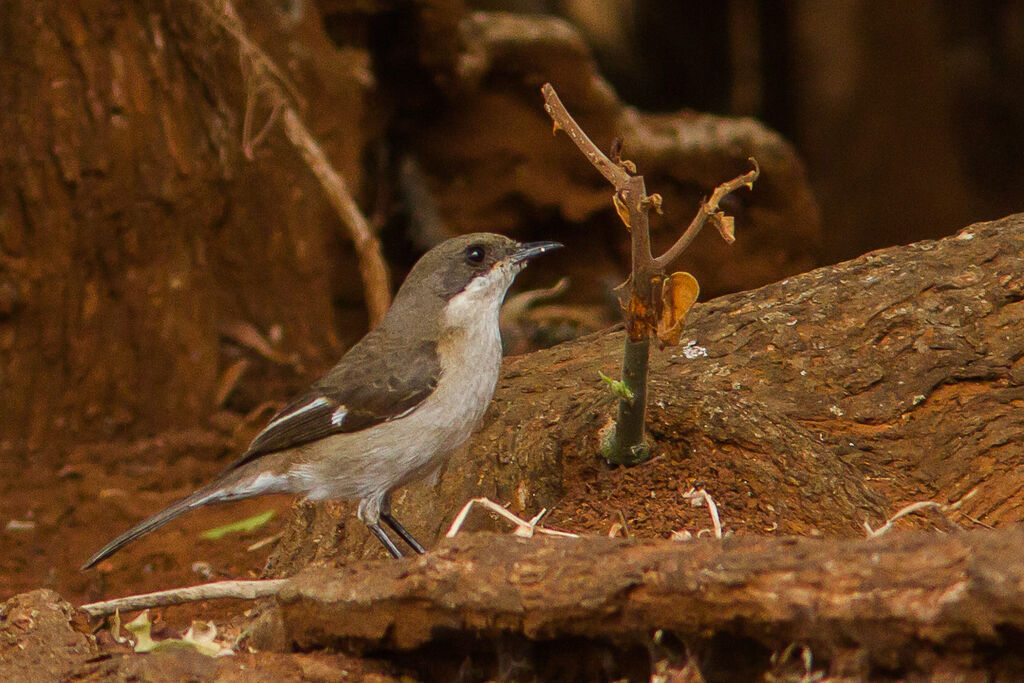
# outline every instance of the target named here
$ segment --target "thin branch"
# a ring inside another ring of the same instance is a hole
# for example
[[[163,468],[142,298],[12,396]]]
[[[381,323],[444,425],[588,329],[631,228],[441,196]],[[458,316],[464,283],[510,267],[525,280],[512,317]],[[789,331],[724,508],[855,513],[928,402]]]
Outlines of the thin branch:
[[[275,82],[284,90],[294,103],[301,107],[305,107],[305,102],[298,89],[265,53],[248,37],[238,14],[230,0],[193,0],[193,4],[197,5],[201,11],[205,12],[215,23],[238,41],[243,56],[252,60],[251,66],[270,75]]]
[[[283,121],[287,137],[299,151],[325,190],[328,198],[349,230],[358,258],[371,325],[378,323],[390,306],[390,292],[388,271],[382,255],[379,242],[352,197],[343,178],[336,172],[321,148],[292,107],[285,107],[283,114]]]
[[[216,599],[241,599],[250,600],[277,595],[289,582],[289,578],[271,580],[249,580],[223,581],[120,598],[83,605],[80,609],[93,616],[102,616],[112,614],[118,611],[131,611]]]
[[[317,178],[329,201],[347,228],[356,250],[371,326],[380,321],[390,306],[390,278],[378,241],[365,217],[361,213],[344,180],[333,167],[320,145],[307,128],[296,108],[301,101],[297,90],[271,60],[247,35],[241,20],[230,0],[193,0],[210,19],[238,42],[243,73],[247,75],[247,109],[244,121],[243,147],[247,156],[251,157],[255,148],[280,114],[288,138]],[[261,93],[270,100],[272,111],[268,120],[258,133],[252,134],[251,110]]]
[[[721,184],[714,191],[709,200],[703,202],[699,210],[682,236],[662,255],[654,260],[659,268],[664,269],[671,265],[697,236],[706,223],[709,217],[716,216],[719,211],[719,204],[723,198],[741,187],[746,186],[751,190],[761,171],[755,159],[751,158],[754,167],[752,171]]]
[[[715,189],[710,198],[702,204],[699,210],[682,236],[661,256],[655,259],[656,265],[660,268],[664,269],[671,265],[697,236],[706,223],[708,219],[713,217],[717,222],[725,219],[719,216],[719,204],[724,197],[741,187],[745,186],[752,189],[753,183],[759,176],[760,170],[756,160],[750,158],[755,167],[752,171],[721,184]]]
[[[288,101],[277,96],[272,84],[268,87],[266,83],[262,86],[249,86],[246,101],[246,109],[244,114],[242,136],[242,146],[243,152],[249,161],[256,161],[255,151],[266,137],[280,117],[281,111]],[[255,113],[261,90],[268,90],[268,97],[271,101],[272,110],[259,131],[254,134],[252,130]]]
[[[631,252],[631,271],[628,303],[623,303],[626,313],[627,341],[625,346],[622,369],[622,381],[636,400],[619,399],[615,429],[602,440],[601,450],[607,461],[618,464],[637,464],[650,456],[644,441],[646,410],[646,396],[650,338],[653,332],[653,288],[659,274],[651,252],[648,214],[650,207],[661,203],[648,200],[643,175],[631,175],[636,170],[634,165],[621,159],[622,140],[616,139],[611,148],[611,159],[595,145],[565,108],[553,87],[548,83],[542,87],[546,110],[554,122],[555,130],[563,129],[593,166],[615,187],[613,202],[617,213],[630,230]]]
[[[610,183],[618,189],[622,188],[630,178],[629,174],[622,168],[610,160],[592,141],[568,112],[550,83],[545,83],[541,90],[545,100],[545,110],[553,120],[556,128],[564,130],[590,162]]]
[[[639,283],[644,275],[651,275],[651,268],[656,265],[651,252],[649,222],[649,210],[650,206],[643,175],[630,176],[625,186],[618,190],[623,202],[627,206],[630,217],[633,277],[634,283]]]
[[[648,220],[649,205],[643,175],[631,175],[622,167],[630,163],[618,159],[614,162],[598,148],[566,109],[551,84],[547,83],[541,89],[545,102],[545,110],[553,120],[556,130],[563,129],[589,161],[615,188],[614,198],[617,208],[620,201],[628,212],[633,266],[632,277],[634,282],[639,282],[642,272],[654,264],[651,253]],[[621,141],[616,138],[612,150],[613,156],[618,157],[621,150]]]
[[[512,522],[517,526],[513,534],[524,537],[532,537],[535,532],[548,535],[574,538],[578,538],[578,535],[537,526],[540,520],[546,512],[546,508],[530,520],[524,520],[488,498],[482,497],[472,499],[467,502],[456,517],[446,534],[446,538],[454,538],[460,531],[470,511],[474,505],[480,505]]]
[[[240,320],[228,320],[221,323],[218,330],[221,336],[233,342],[258,354],[264,358],[276,364],[292,368],[301,373],[304,369],[297,354],[289,355],[276,350],[268,340],[250,323]]]

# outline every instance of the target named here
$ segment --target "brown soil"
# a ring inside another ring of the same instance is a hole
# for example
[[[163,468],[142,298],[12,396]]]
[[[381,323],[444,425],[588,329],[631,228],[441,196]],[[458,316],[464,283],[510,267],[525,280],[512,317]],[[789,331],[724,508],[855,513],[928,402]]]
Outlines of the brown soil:
[[[174,432],[146,441],[77,448],[70,453],[42,452],[24,458],[9,452],[0,462],[0,517],[4,525],[4,552],[0,558],[0,600],[41,587],[52,588],[75,605],[106,598],[199,583],[205,580],[257,577],[273,543],[248,553],[246,547],[278,532],[291,504],[288,497],[274,496],[199,510],[144,538],[86,573],[78,570],[83,562],[114,535],[190,492],[217,473],[229,458],[217,456],[226,451],[227,440],[213,432]],[[253,515],[271,508],[278,512],[268,524],[254,532],[229,535],[215,542],[202,538],[200,532]],[[183,625],[201,613],[204,620],[245,611],[250,605],[221,602],[167,610],[164,618]],[[19,528],[18,522],[29,522],[34,528]]]
[[[270,496],[197,510],[137,541],[87,573],[77,568],[111,537],[210,480],[232,456],[228,439],[214,432],[198,431],[169,433],[146,441],[80,447],[69,453],[38,453],[25,460],[9,453],[0,462],[0,518],[5,526],[5,551],[0,557],[0,601],[40,587],[51,588],[74,604],[200,583],[207,580],[258,578],[275,543],[271,542],[249,552],[248,546],[279,534],[291,513],[292,497]],[[728,532],[770,536],[778,527],[772,503],[751,496],[750,487],[731,475],[728,452],[706,461],[690,456],[681,444],[666,442],[655,447],[656,458],[635,468],[610,468],[596,458],[594,449],[583,443],[579,452],[565,455],[570,468],[566,480],[577,482],[546,518],[544,525],[583,534],[606,534],[625,519],[627,528],[618,532],[641,538],[668,538],[675,530],[696,533],[711,526],[707,507],[694,507],[682,495],[693,486],[708,482]],[[162,609],[162,621],[180,630],[194,619],[224,621],[252,607],[249,602],[217,601]],[[210,541],[200,536],[203,531],[268,510],[276,510],[276,516],[260,529]],[[24,529],[17,522],[30,522],[34,528]],[[902,528],[916,526],[910,520]]]

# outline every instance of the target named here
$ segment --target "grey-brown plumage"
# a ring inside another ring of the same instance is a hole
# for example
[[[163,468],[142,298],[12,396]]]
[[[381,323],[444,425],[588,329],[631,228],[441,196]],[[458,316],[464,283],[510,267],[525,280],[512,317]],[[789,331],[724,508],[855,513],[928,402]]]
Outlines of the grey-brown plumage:
[[[450,239],[425,254],[411,270],[383,321],[347,352],[335,367],[276,414],[246,449],[215,481],[115,538],[85,563],[83,570],[93,566],[133,540],[196,507],[268,493],[300,493],[311,499],[339,498],[360,499],[359,516],[394,556],[402,555],[378,522],[382,520],[419,553],[424,549],[390,514],[390,495],[394,489],[435,472],[447,455],[466,440],[492,397],[502,356],[497,314],[506,291],[528,259],[562,245],[551,242],[522,244],[496,234],[479,233]]]

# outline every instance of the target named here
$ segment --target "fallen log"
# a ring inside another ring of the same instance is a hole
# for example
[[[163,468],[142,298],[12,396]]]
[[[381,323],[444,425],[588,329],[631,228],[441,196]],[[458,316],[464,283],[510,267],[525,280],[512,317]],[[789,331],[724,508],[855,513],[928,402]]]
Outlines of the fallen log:
[[[584,651],[601,651],[613,675],[630,675],[659,658],[682,664],[690,657],[706,679],[741,680],[740,672],[764,673],[772,668],[772,658],[795,642],[812,653],[813,670],[858,680],[884,675],[896,677],[958,672],[1019,678],[1024,672],[1019,646],[1024,629],[1024,530],[1009,529],[951,534],[907,532],[866,540],[839,540],[740,538],[683,542],[606,539],[521,538],[483,534],[460,536],[424,557],[308,570],[293,578],[276,598],[287,642],[301,650],[334,647],[397,657],[429,680],[468,657],[493,662],[504,643],[513,642],[531,667],[565,666],[569,659],[586,671]]]

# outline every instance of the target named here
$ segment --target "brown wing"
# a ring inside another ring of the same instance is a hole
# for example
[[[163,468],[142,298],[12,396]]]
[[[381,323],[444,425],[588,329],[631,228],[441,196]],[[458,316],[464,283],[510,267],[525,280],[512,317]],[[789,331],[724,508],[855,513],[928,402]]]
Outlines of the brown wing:
[[[416,408],[436,387],[440,371],[440,364],[434,343],[424,342],[419,347],[402,349],[401,353],[385,345],[359,344],[351,349],[333,369],[275,415],[268,424],[254,439],[247,450],[228,469],[233,469],[267,454],[291,448],[336,434],[358,431],[404,416]]]

